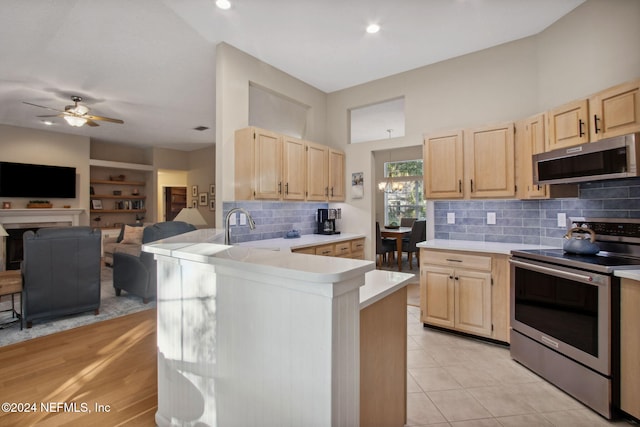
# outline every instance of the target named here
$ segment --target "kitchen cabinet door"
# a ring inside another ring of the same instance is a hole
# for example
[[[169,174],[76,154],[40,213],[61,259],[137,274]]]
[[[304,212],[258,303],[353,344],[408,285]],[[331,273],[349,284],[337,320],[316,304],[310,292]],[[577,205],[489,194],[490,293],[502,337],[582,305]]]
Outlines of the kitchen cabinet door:
[[[547,113],[549,134],[546,143],[545,151],[549,151],[562,148],[578,145],[589,142],[589,131],[588,126],[589,108],[587,99],[583,99],[565,104],[552,110]]]
[[[455,315],[454,324],[457,329],[465,332],[488,337],[492,336],[491,274],[488,272],[481,272],[458,269],[454,271],[455,305]]]
[[[304,200],[306,188],[306,143],[299,139],[291,137],[283,137],[283,187],[282,198],[285,200]]]
[[[522,132],[517,132],[517,137],[522,138],[522,158],[520,164],[520,170],[523,178],[519,186],[524,190],[524,198],[528,199],[535,198],[546,198],[546,185],[533,184],[533,170],[532,155],[544,152],[545,146],[545,114],[539,114],[524,120],[522,127]]]
[[[452,199],[463,198],[463,131],[451,131],[427,135],[424,138],[423,150],[424,164],[424,195],[426,199]]]
[[[468,194],[472,198],[515,197],[515,156],[514,123],[507,123],[502,125],[490,126],[468,130],[465,139],[464,149],[465,155],[465,164],[468,174],[467,184]]]
[[[328,172],[329,150],[327,146],[308,142],[306,148],[307,161],[306,178],[306,200],[311,201],[326,201],[328,197]]]
[[[421,270],[420,278],[421,298],[421,322],[434,325],[453,328],[455,320],[454,317],[455,304],[454,297],[454,269],[427,265]]]
[[[620,338],[621,344],[620,355],[621,353],[620,361],[621,365],[620,370],[621,377],[620,394],[620,405],[621,409],[637,418],[640,418],[640,383],[638,380],[640,376],[640,337],[638,333],[638,325],[640,325],[640,311],[637,310],[640,305],[640,282],[624,278],[621,284],[621,307]]]
[[[281,174],[282,168],[282,140],[278,134],[257,129],[254,135],[255,147],[255,156],[254,160],[255,170],[254,174],[255,180],[255,199],[263,199],[276,200],[280,199],[283,191]]]
[[[591,141],[628,134],[629,133],[640,132],[640,79],[634,81],[612,87],[597,94],[589,100],[589,105],[591,121]]]
[[[329,166],[328,175],[329,179],[328,188],[329,186],[328,195],[328,201],[345,201],[345,156],[343,152],[329,148]]]

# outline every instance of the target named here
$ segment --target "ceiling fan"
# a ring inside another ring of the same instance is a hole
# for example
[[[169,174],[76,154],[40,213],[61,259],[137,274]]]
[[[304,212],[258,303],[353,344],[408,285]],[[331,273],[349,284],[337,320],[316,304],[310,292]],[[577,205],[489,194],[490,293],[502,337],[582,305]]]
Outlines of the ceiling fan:
[[[41,115],[37,117],[62,117],[70,125],[74,127],[80,127],[86,124],[93,127],[100,126],[95,121],[104,121],[113,123],[124,124],[123,120],[89,114],[90,109],[86,106],[79,103],[82,101],[82,97],[78,96],[71,96],[71,99],[75,104],[65,106],[64,111],[52,108],[23,101],[26,104],[58,112],[60,114],[52,115]]]

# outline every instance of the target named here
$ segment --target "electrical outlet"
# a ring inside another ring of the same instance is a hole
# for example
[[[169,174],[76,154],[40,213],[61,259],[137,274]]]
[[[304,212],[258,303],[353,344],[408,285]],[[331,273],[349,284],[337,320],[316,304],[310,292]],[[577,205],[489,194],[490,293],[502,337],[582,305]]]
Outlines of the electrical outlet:
[[[567,226],[567,222],[566,213],[558,213],[557,216],[557,226],[565,228]]]
[[[450,212],[448,213],[447,214],[447,224],[455,224],[455,212]]]
[[[487,224],[490,225],[495,225],[496,223],[496,213],[494,212],[487,212]]]
[[[234,213],[230,216],[229,221],[229,225],[232,226],[236,225],[236,213]]]
[[[247,225],[247,219],[246,214],[242,213],[240,213],[240,225]]]

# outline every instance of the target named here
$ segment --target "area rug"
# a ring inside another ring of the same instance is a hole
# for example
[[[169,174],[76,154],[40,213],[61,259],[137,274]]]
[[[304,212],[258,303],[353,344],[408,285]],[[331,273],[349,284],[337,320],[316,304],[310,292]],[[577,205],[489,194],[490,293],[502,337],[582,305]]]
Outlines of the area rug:
[[[123,291],[120,297],[116,297],[113,286],[112,269],[108,267],[104,267],[101,272],[101,301],[98,315],[89,312],[33,322],[32,328],[20,330],[20,323],[18,322],[3,327],[0,331],[0,347],[11,344],[90,324],[156,307],[155,300],[145,305],[140,297],[128,294]],[[0,312],[0,324],[10,320],[12,316],[10,311]],[[11,309],[11,300],[2,299],[0,310]],[[16,298],[16,306],[19,306],[19,298]]]

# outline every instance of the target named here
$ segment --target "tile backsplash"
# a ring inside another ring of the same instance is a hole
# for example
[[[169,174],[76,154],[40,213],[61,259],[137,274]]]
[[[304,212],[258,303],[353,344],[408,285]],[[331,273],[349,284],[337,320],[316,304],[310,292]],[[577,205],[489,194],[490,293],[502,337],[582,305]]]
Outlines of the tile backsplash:
[[[580,184],[579,197],[569,199],[527,200],[439,201],[434,203],[434,217],[435,238],[442,239],[537,244],[556,246],[562,246],[562,238],[566,232],[566,226],[558,227],[558,213],[566,214],[567,219],[571,217],[620,218],[640,218],[640,177],[620,180],[602,181]],[[496,225],[487,225],[487,215],[490,211],[496,214]],[[455,213],[455,224],[447,224],[447,213]]]
[[[328,203],[324,202],[317,203],[303,202],[252,201],[238,201],[234,202],[223,202],[223,220],[231,209],[238,207],[246,209],[251,215],[257,225],[253,231],[246,225],[231,226],[230,234],[231,244],[243,242],[283,237],[287,231],[294,229],[299,230],[301,234],[312,234],[316,229],[316,219],[317,209],[328,208]]]

